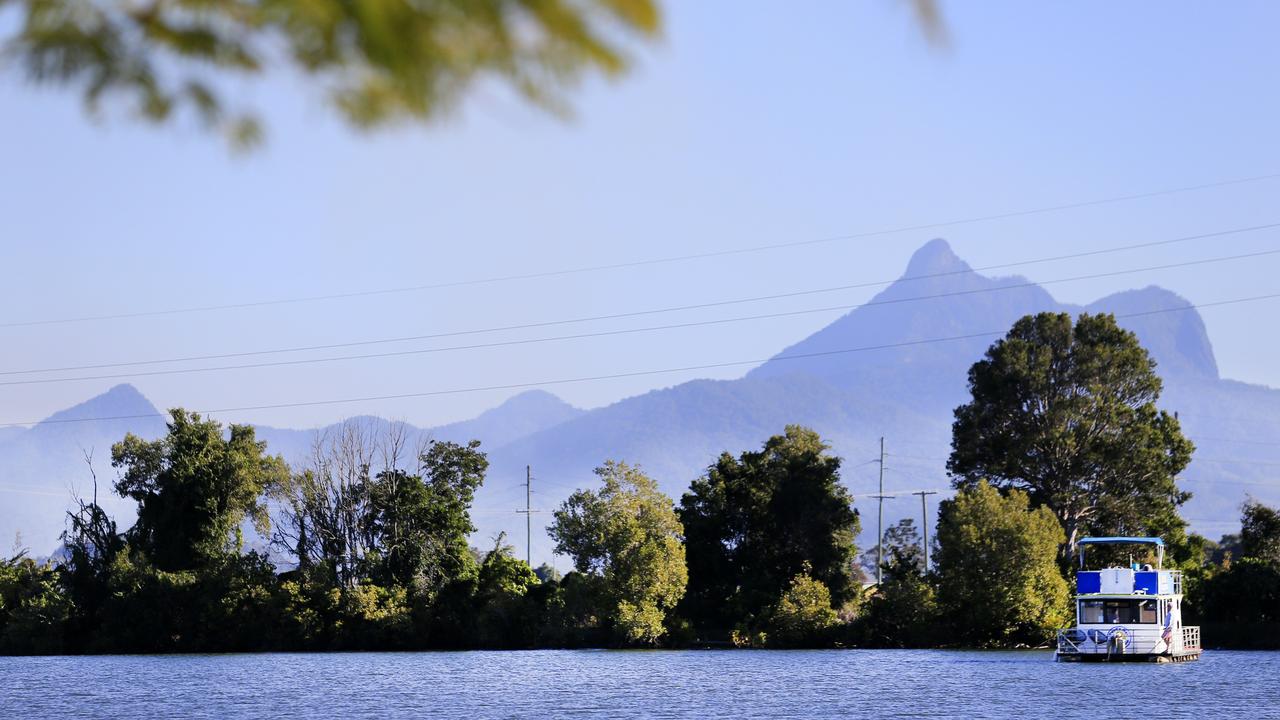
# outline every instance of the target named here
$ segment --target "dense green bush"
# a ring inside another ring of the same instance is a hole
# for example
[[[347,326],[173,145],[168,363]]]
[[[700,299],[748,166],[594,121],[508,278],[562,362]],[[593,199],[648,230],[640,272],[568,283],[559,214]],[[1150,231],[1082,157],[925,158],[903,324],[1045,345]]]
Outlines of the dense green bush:
[[[921,573],[917,556],[913,553],[895,552],[884,570],[884,580],[864,605],[864,612],[851,629],[855,644],[868,647],[926,647],[948,641],[939,630],[939,611],[932,579]]]
[[[1015,490],[1003,494],[983,481],[942,503],[937,533],[939,548],[936,556],[938,597],[951,642],[981,647],[1040,646],[1048,643],[1056,629],[1066,626],[1071,616],[1067,583],[1057,565],[1058,550],[1065,536],[1054,514],[1045,505],[1032,510],[1027,493]]]
[[[837,614],[831,605],[831,596],[827,587],[820,581],[802,573],[795,576],[771,613],[767,627],[766,645],[773,647],[806,647],[821,646],[830,643],[831,632],[838,623]]]
[[[63,630],[70,615],[72,604],[60,585],[56,570],[49,564],[39,564],[23,555],[0,562],[0,652],[25,654],[30,653],[55,653],[64,651]]]

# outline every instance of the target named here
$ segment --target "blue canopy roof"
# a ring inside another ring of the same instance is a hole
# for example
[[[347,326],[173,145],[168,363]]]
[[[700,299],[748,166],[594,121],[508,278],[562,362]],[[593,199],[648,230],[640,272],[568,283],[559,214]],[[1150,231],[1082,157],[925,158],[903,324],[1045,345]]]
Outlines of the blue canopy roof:
[[[1098,537],[1096,538],[1083,538],[1078,541],[1079,545],[1090,544],[1150,544],[1163,547],[1165,542],[1160,538],[1154,537]]]

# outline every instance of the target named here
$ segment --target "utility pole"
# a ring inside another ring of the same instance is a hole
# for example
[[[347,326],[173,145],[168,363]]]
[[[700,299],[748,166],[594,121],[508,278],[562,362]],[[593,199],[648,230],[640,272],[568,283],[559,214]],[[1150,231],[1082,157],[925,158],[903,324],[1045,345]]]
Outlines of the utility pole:
[[[912,494],[921,496],[922,502],[923,551],[924,551],[923,557],[924,561],[923,568],[924,573],[928,573],[929,563],[929,549],[927,511],[927,505],[926,496],[938,493],[935,491],[925,491],[913,492]]]
[[[883,435],[880,439],[879,470],[879,494],[876,496],[878,500],[877,545],[877,564],[876,571],[877,587],[882,583],[883,563],[883,500],[885,499],[883,483],[885,465],[884,438]]]
[[[532,479],[531,472],[531,466],[526,465],[526,506],[525,510],[526,518],[526,554],[527,564],[532,568],[531,557],[531,519],[532,515],[531,504],[531,483]]]
[[[531,497],[532,493],[532,475],[531,466],[526,465],[526,481],[524,485],[526,489],[526,504],[524,509],[517,509],[512,512],[518,513],[522,513],[526,515],[526,561],[532,569],[532,515],[535,513],[544,513],[548,510],[534,510],[532,507]]]

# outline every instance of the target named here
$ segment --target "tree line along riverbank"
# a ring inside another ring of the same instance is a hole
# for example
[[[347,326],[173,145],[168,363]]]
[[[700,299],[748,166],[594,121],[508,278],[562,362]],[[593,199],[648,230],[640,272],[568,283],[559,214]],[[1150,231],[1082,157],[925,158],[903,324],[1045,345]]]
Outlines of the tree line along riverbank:
[[[602,461],[595,487],[575,491],[555,512],[549,535],[574,568],[563,576],[547,565],[533,569],[499,538],[490,548],[470,546],[472,504],[489,465],[479,443],[433,442],[414,448],[400,429],[351,422],[317,441],[310,461],[292,469],[256,438],[252,426],[222,424],[180,409],[171,411],[165,436],[151,442],[129,434],[112,447],[113,492],[136,503],[136,521],[124,529],[92,498],[80,498],[68,516],[62,553],[42,563],[20,554],[0,561],[0,653],[50,653],[692,646],[721,643],[752,647],[1042,647],[1073,617],[1071,572],[1077,541],[1086,535],[1156,535],[1166,539],[1169,562],[1185,573],[1187,621],[1202,623],[1206,646],[1280,647],[1280,512],[1255,502],[1242,506],[1242,532],[1213,541],[1190,532],[1177,510],[1189,497],[1175,482],[1195,452],[1173,416],[1156,408],[1162,383],[1148,354],[1111,316],[1044,314],[1022,318],[969,370],[970,401],[956,409],[949,469],[956,495],[940,503],[928,569],[915,526],[906,520],[884,533],[879,585],[868,583],[867,556],[855,546],[861,519],[840,479],[841,462],[813,430],[790,425],[755,449],[722,453],[676,502],[637,466]],[[244,529],[251,523],[270,551],[245,550]]]

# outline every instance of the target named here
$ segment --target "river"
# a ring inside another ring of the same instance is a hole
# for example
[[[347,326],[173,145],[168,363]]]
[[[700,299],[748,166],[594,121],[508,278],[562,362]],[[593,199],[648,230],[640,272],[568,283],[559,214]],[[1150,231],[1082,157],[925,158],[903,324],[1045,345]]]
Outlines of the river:
[[[1165,718],[1280,718],[1280,653],[1208,651],[1200,662],[1178,665],[1053,663],[1050,651],[575,651],[291,654],[0,658],[0,717],[7,718],[313,718],[397,718],[694,717],[699,718],[872,717]]]

